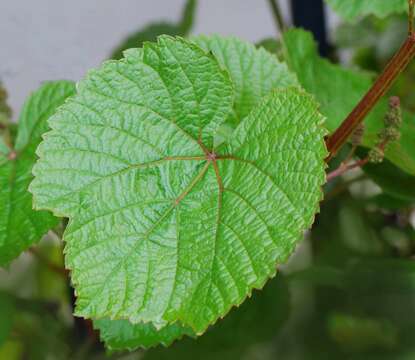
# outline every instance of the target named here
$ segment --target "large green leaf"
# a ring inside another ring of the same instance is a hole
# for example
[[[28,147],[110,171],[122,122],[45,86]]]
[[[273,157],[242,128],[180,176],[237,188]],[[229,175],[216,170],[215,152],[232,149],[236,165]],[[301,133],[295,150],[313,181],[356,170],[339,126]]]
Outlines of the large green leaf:
[[[29,97],[24,106],[19,120],[17,136],[13,151],[5,146],[0,146],[0,265],[5,265],[38,240],[58,222],[49,212],[36,212],[32,210],[32,197],[28,190],[28,186],[32,178],[32,168],[36,159],[35,150],[41,140],[41,136],[47,129],[47,119],[65,100],[69,96],[75,92],[75,86],[71,81],[47,82]]]
[[[298,82],[294,74],[289,71],[286,64],[279,62],[276,56],[270,53],[263,48],[256,49],[254,45],[236,38],[230,37],[225,38],[216,35],[212,36],[198,36],[191,39],[207,51],[211,51],[223,67],[228,71],[235,86],[235,105],[236,123],[238,123],[251,112],[252,109],[259,103],[261,99],[273,89],[278,87],[297,86]]]
[[[113,52],[111,56],[112,59],[119,59],[123,57],[123,53],[126,49],[141,47],[145,41],[156,41],[158,36],[162,35],[179,36],[185,36],[189,34],[193,26],[196,8],[197,6],[197,0],[187,0],[180,20],[178,23],[170,23],[165,21],[161,22],[152,23],[132,34],[125,39]]]
[[[394,13],[402,13],[408,10],[408,0],[326,0],[327,3],[340,15],[345,19],[350,21],[363,16],[370,15],[374,15],[382,18]]]
[[[322,194],[320,187],[325,182],[324,159],[327,154],[323,139],[326,132],[322,126],[323,119],[311,97],[298,89],[279,90],[266,97],[237,128],[230,143],[213,148],[213,139],[217,129],[233,111],[233,89],[231,81],[212,56],[190,42],[163,36],[156,44],[146,43],[141,51],[128,51],[124,60],[107,62],[99,69],[91,72],[78,86],[78,94],[67,102],[50,121],[52,129],[38,149],[40,159],[34,169],[35,178],[31,185],[36,208],[52,210],[55,214],[71,218],[64,235],[66,242],[66,260],[77,294],[76,315],[95,318],[126,319],[133,323],[152,322],[158,329],[177,321],[200,333],[247,297],[254,288],[261,288],[275,273],[277,264],[283,262],[293,251],[303,231],[313,222]]]
[[[302,30],[291,30],[284,34],[285,56],[291,69],[296,73],[301,84],[307,91],[313,94],[321,105],[321,111],[327,118],[326,126],[332,132],[338,127],[370,87],[373,79],[368,73],[341,67],[319,57],[316,46],[311,34]],[[404,120],[402,126],[402,135],[400,141],[389,145],[385,156],[397,166],[409,173],[415,174],[415,125],[413,116],[404,112]],[[387,102],[384,98],[367,117],[365,121],[366,129],[362,146],[371,147],[378,141],[377,135],[383,126],[383,119],[387,111]]]

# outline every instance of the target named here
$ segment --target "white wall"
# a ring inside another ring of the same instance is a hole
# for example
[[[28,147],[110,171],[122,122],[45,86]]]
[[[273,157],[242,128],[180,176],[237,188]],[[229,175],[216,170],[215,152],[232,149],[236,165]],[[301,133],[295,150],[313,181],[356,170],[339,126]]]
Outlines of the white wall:
[[[117,45],[126,35],[151,21],[163,19],[177,20],[185,0],[13,0],[0,0],[0,78],[5,84],[10,96],[10,102],[15,112],[15,119],[25,98],[45,80],[68,79],[79,80],[89,68],[98,66],[108,55],[113,47]],[[268,36],[273,36],[276,31],[266,0],[199,0],[198,14],[194,33],[217,33],[225,35],[232,34],[251,41],[256,41]],[[283,11],[288,18],[288,0],[282,0]]]

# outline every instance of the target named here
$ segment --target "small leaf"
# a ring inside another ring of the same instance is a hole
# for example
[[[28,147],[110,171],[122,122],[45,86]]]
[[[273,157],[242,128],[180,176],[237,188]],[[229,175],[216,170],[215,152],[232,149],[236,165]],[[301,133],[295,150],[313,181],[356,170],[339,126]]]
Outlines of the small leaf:
[[[43,84],[26,102],[19,119],[18,132],[13,151],[5,145],[0,147],[0,266],[6,265],[23,251],[36,242],[40,240],[43,235],[57,223],[56,219],[48,212],[36,212],[32,210],[32,196],[27,190],[32,177],[31,171],[36,159],[35,150],[41,139],[42,134],[47,130],[47,119],[66,98],[74,93],[75,87],[72,82],[61,81]]]
[[[362,17],[368,15],[374,15],[378,17],[383,18],[394,13],[403,13],[408,10],[408,0],[326,0],[327,3],[341,16],[346,20],[351,21],[359,17]]]
[[[100,337],[108,349],[112,351],[128,350],[131,351],[140,348],[150,348],[158,345],[169,346],[176,340],[184,336],[184,335],[193,336],[193,332],[189,329],[176,324],[168,325],[159,330],[156,329],[151,323],[143,324],[133,324],[126,320],[115,320],[104,319],[100,320],[94,320],[94,328],[100,331]]]
[[[311,34],[302,30],[291,30],[284,34],[285,58],[292,71],[296,73],[301,84],[307,91],[313,94],[321,105],[321,111],[327,118],[326,126],[332,133],[353,109],[372,84],[372,77],[367,73],[341,67],[319,57],[316,46]],[[404,115],[400,140],[389,145],[385,156],[397,166],[410,174],[415,175],[415,135],[414,116],[404,112]],[[383,119],[387,111],[387,99],[382,99],[372,112],[368,115],[365,121],[366,129],[362,145],[370,148],[374,146],[378,140],[378,134],[383,125]]]
[[[129,36],[114,50],[110,58],[115,59],[121,59],[123,56],[123,52],[128,49],[133,48],[141,47],[144,42],[152,42],[156,41],[158,36],[162,35],[179,36],[187,36],[191,30],[193,26],[196,8],[197,6],[197,0],[187,0],[180,20],[177,24],[171,23],[164,21],[150,24]]]
[[[263,48],[270,53],[275,55],[279,58],[281,54],[282,50],[282,44],[280,40],[272,37],[268,38],[265,38],[257,43],[256,42],[256,47],[259,48]]]
[[[191,42],[164,36],[155,44],[146,43],[142,51],[128,51],[124,60],[106,62],[100,69],[92,71],[78,86],[78,94],[67,102],[50,121],[52,129],[37,150],[40,158],[34,170],[35,178],[31,185],[36,208],[49,210],[71,219],[65,233],[67,266],[72,272],[72,280],[77,292],[76,315],[94,318],[125,319],[132,323],[151,322],[158,329],[175,322],[191,327],[198,335],[243,300],[256,288],[262,288],[266,281],[275,274],[277,264],[285,261],[293,251],[303,231],[311,225],[322,196],[321,187],[325,180],[324,159],[327,154],[323,139],[326,132],[322,126],[323,119],[310,96],[296,89],[279,90],[271,93],[238,126],[229,142],[213,148],[214,133],[233,111],[233,85],[215,59]]]

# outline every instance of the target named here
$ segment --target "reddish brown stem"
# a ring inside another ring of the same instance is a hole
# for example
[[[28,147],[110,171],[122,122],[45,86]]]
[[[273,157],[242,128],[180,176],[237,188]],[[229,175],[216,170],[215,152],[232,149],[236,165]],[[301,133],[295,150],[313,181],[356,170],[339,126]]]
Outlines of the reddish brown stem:
[[[331,172],[327,175],[327,181],[329,181],[337,177],[342,175],[347,172],[353,169],[364,166],[370,160],[367,158],[365,158],[348,165],[343,165]]]
[[[366,116],[373,108],[379,100],[391,87],[398,76],[407,66],[415,56],[415,33],[411,33],[402,46],[388,64],[383,72],[378,78],[371,88],[363,98],[343,122],[339,128],[327,139],[326,144],[330,154],[327,160],[330,160],[345,143],[349,137],[356,129]]]

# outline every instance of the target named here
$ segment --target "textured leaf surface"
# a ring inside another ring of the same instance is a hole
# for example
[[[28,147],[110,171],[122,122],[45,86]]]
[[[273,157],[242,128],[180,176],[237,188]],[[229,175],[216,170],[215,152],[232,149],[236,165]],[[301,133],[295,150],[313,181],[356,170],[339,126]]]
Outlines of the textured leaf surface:
[[[47,212],[36,212],[32,210],[32,197],[28,190],[28,186],[32,178],[31,170],[36,159],[35,150],[41,140],[41,136],[47,129],[47,119],[66,98],[75,92],[75,86],[72,82],[61,81],[57,82],[46,83],[29,98],[25,104],[20,117],[18,127],[18,132],[14,147],[17,157],[12,156],[10,149],[5,146],[0,147],[0,168],[0,265],[5,265],[38,240],[52,227],[57,223],[57,219]]]
[[[122,350],[134,350],[138,348],[148,348],[160,345],[169,346],[176,340],[181,338],[185,335],[193,336],[193,332],[188,328],[183,327],[177,324],[168,325],[159,330],[156,329],[151,323],[143,324],[133,324],[126,320],[115,320],[103,319],[103,320],[94,320],[94,328],[100,331],[100,337],[108,349],[113,351]]]
[[[291,69],[296,73],[301,84],[307,91],[313,94],[321,105],[321,111],[327,118],[326,127],[332,132],[338,127],[370,87],[373,79],[368,73],[345,68],[332,64],[326,60],[319,57],[316,46],[311,34],[301,30],[291,30],[284,34],[285,57]],[[415,124],[413,115],[405,114],[402,126],[402,136],[400,141],[389,145],[385,156],[396,165],[408,173],[415,174]],[[366,127],[363,146],[371,147],[376,143],[379,130],[383,127],[383,119],[387,111],[387,102],[384,98],[367,117],[365,121]]]
[[[345,19],[350,21],[362,16],[374,15],[382,18],[394,13],[402,13],[408,10],[408,4],[407,0],[326,0],[329,5],[340,15]]]
[[[215,36],[198,36],[191,39],[204,49],[212,52],[222,66],[228,71],[235,86],[235,104],[236,124],[249,114],[252,109],[258,104],[261,99],[273,89],[279,87],[294,86],[299,85],[296,77],[290,72],[285,64],[278,61],[277,57],[262,48],[257,49],[254,45],[236,38],[230,37],[226,38],[213,35]]]
[[[124,51],[130,48],[134,48],[141,47],[145,41],[151,42],[156,41],[158,36],[162,35],[179,36],[187,36],[193,26],[196,8],[197,6],[197,0],[187,0],[180,20],[177,24],[166,22],[159,22],[150,24],[129,36],[114,50],[111,56],[112,59],[122,59]]]
[[[213,138],[217,129],[233,111],[233,88],[229,78],[213,57],[186,40],[161,37],[157,44],[146,43],[142,51],[128,51],[126,59],[106,63],[98,70],[92,71],[78,86],[78,94],[67,102],[50,121],[52,129],[37,150],[40,158],[34,170],[35,178],[31,185],[36,207],[71,218],[64,236],[66,241],[66,260],[77,294],[76,315],[95,318],[126,319],[133,323],[151,322],[158,328],[177,321],[201,333],[233,306],[241,303],[254,288],[261,288],[269,277],[275,274],[276,264],[286,260],[305,229],[310,226],[322,195],[320,187],[325,180],[324,161],[325,155],[323,120],[310,96],[296,89],[274,92],[261,102],[237,128],[230,143],[213,150]]]

